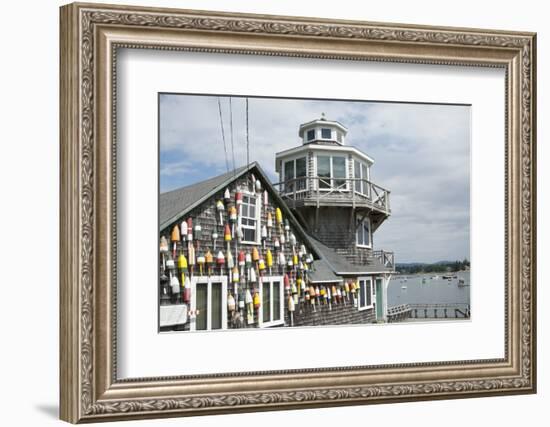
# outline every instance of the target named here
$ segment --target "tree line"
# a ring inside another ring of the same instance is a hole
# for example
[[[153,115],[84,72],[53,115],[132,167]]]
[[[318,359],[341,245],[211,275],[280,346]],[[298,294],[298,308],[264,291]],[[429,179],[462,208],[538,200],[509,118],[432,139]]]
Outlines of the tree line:
[[[468,259],[465,259],[461,261],[444,261],[430,264],[424,263],[410,263],[404,264],[396,263],[396,269],[399,273],[404,274],[434,273],[440,273],[462,271],[469,269],[470,263]]]

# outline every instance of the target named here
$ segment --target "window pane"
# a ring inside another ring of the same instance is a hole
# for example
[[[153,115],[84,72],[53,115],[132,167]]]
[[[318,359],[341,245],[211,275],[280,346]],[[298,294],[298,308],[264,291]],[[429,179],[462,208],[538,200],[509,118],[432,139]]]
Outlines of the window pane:
[[[255,242],[256,240],[256,230],[254,229],[247,228],[243,228],[244,240],[244,241],[251,242]]]
[[[338,142],[342,142],[342,133],[338,131],[337,132],[337,138]]]
[[[330,139],[331,137],[331,129],[324,128],[322,129],[321,130],[321,135],[322,139]]]
[[[356,227],[356,240],[357,244],[362,245],[363,243],[363,228],[361,223],[357,218]]]
[[[354,178],[358,179],[361,178],[361,165],[358,161],[354,161]],[[360,180],[356,180],[354,186],[355,184],[355,191],[360,192],[361,192],[361,182]]]
[[[296,159],[296,178],[304,177],[307,176],[306,163],[306,159],[307,158],[304,157]],[[302,179],[296,182],[298,191],[306,188],[306,179]]]
[[[370,243],[369,223],[369,222],[366,218],[363,223],[363,240],[365,245],[369,245]]]
[[[281,319],[281,314],[280,305],[281,301],[280,296],[280,289],[281,291],[280,285],[281,287],[280,282],[273,282],[273,316],[272,320],[276,321]]]
[[[361,164],[361,172],[362,182],[361,180],[362,186],[362,191],[360,191],[364,194],[368,194],[368,185],[365,181],[368,179],[367,168],[365,164]]]
[[[319,181],[319,188],[330,188],[330,156],[317,156],[317,175],[321,178]]]
[[[207,283],[196,283],[196,308],[198,311],[196,318],[196,330],[207,330],[207,317],[208,316],[207,309]]]
[[[365,286],[365,281],[361,280],[362,281],[359,281],[360,286],[359,299],[359,306],[364,308],[365,304],[366,291]]]
[[[263,282],[262,285],[263,299],[262,297],[263,322],[269,322],[270,320],[270,283],[268,282]]]
[[[369,281],[367,281],[366,292],[366,302],[367,306],[370,306],[372,302],[371,293],[371,282]]]
[[[312,129],[307,132],[307,140],[310,141],[314,139],[315,137],[315,131],[316,130]]]
[[[222,329],[222,283],[211,283],[212,290],[211,301],[211,329]]]
[[[333,178],[346,178],[346,162],[344,157],[332,157],[333,167]],[[335,179],[333,184],[337,187],[344,186],[346,182],[344,179]]]
[[[284,174],[285,178],[285,182],[287,182],[287,184],[285,184],[285,190],[288,191],[293,191],[294,185],[294,181],[290,182],[287,181],[294,179],[294,161],[287,161],[289,162],[285,162],[285,170]]]

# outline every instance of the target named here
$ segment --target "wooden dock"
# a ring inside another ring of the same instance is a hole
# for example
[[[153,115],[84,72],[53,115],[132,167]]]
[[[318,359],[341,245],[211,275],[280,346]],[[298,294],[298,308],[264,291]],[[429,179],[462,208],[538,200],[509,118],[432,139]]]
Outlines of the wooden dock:
[[[470,318],[470,305],[465,303],[433,303],[431,304],[405,304],[389,307],[387,313],[388,322],[396,322],[403,321],[409,318],[421,319],[424,318]]]

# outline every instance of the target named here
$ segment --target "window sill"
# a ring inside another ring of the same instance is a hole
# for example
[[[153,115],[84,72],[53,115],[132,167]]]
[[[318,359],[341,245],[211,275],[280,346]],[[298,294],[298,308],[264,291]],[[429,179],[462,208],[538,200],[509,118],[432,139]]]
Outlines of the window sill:
[[[356,247],[366,249],[372,249],[372,245],[365,245],[357,244],[356,242]]]
[[[362,311],[370,309],[372,309],[375,307],[372,304],[371,305],[362,307],[358,307],[358,311]]]

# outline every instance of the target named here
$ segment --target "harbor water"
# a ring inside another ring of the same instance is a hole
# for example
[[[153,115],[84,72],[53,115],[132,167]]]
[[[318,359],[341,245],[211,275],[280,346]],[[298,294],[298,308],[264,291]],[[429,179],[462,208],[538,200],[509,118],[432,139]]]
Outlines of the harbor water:
[[[402,304],[470,304],[470,271],[463,271],[456,273],[435,274],[401,275],[394,276],[390,281],[388,288],[388,307],[396,306]],[[446,278],[451,275],[451,279]]]

